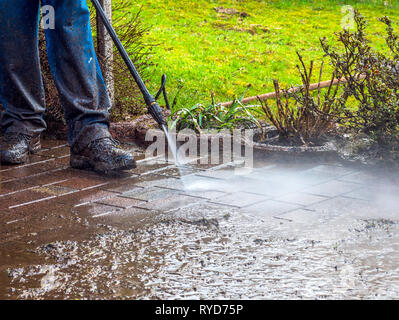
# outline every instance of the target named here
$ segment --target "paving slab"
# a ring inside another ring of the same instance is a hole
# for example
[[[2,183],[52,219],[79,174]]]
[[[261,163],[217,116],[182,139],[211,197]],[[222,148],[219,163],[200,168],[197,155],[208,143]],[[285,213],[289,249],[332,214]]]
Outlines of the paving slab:
[[[96,203],[104,204],[112,206],[119,207],[125,209],[139,206],[141,203],[141,205],[147,201],[144,201],[131,198],[121,196],[117,196],[109,197],[98,200]]]
[[[169,214],[168,217],[172,219],[182,220],[186,222],[189,222],[201,224],[211,223],[213,222],[214,224],[222,220],[226,220],[230,219],[234,215],[239,215],[240,213],[239,209],[234,207],[228,206],[223,205],[210,202],[197,202],[179,209],[173,212],[173,215]]]
[[[125,197],[143,201],[152,201],[167,198],[171,196],[175,196],[179,194],[176,190],[167,189],[155,188],[143,188],[145,189],[131,191],[122,194],[122,197]]]
[[[85,217],[93,218],[113,213],[121,210],[121,208],[116,206],[99,203],[95,202],[92,202],[87,204],[73,208],[73,212],[80,216]]]
[[[329,197],[333,197],[345,194],[356,190],[362,188],[357,184],[348,182],[344,182],[336,180],[334,181],[326,182],[310,187],[303,189],[303,193],[304,192],[311,194]]]
[[[27,164],[18,166],[0,166],[0,298],[81,299],[129,298],[134,299],[191,297],[200,299],[205,298],[354,298],[381,297],[399,297],[392,284],[397,278],[399,209],[399,186],[394,172],[380,173],[335,163],[292,163],[257,160],[255,170],[238,169],[229,163],[216,165],[200,164],[198,159],[191,159],[182,178],[176,165],[161,158],[144,159],[144,153],[133,145],[126,145],[138,158],[138,168],[119,175],[107,176],[69,168],[69,149],[64,141],[44,140],[42,151]],[[54,268],[57,286],[47,291],[41,288],[41,280],[50,274],[46,267]],[[353,279],[363,285],[342,286],[343,272],[353,267]],[[118,279],[118,285],[111,279]]]
[[[57,186],[71,188],[71,189],[80,190],[96,187],[103,186],[109,183],[108,179],[104,177],[104,178],[96,176],[85,176],[85,174],[82,174],[82,176],[70,179],[67,180],[56,184]]]
[[[43,150],[37,153],[38,156],[42,156],[46,157],[55,158],[66,157],[70,155],[70,150],[69,146],[65,145],[60,145],[62,146],[55,147],[45,150]]]
[[[340,177],[339,180],[342,181],[347,182],[356,183],[367,186],[367,185],[374,184],[376,181],[375,175],[369,173],[363,172],[356,172]]]
[[[128,177],[117,179],[103,186],[102,189],[113,192],[118,193],[123,193],[136,190],[138,189],[142,189],[148,184],[152,181],[157,181],[163,178],[166,179],[166,177],[160,177],[159,175],[153,174],[146,175],[144,178],[139,175],[132,174]]]
[[[48,139],[41,139],[41,145],[44,150],[53,148],[66,147],[68,144],[64,141],[60,140]]]
[[[378,203],[371,201],[360,200],[343,197],[336,197],[319,203],[305,207],[310,210],[312,210],[326,217],[331,218],[339,216],[346,216],[360,218],[364,219],[368,218],[385,219],[395,219],[399,218],[399,208],[395,205],[386,202]]]
[[[271,200],[265,200],[267,201],[260,202],[250,206],[243,208],[242,211],[258,217],[261,219],[264,218],[278,216],[291,211],[302,208],[302,206],[288,203]]]
[[[98,214],[91,217],[90,220],[97,224],[103,224],[109,226],[116,227],[122,230],[128,230],[132,228],[136,229],[140,228],[144,228],[152,224],[159,214],[160,213],[141,208],[133,207],[130,208],[114,211],[102,214]]]
[[[218,199],[228,194],[225,193],[225,192],[209,190],[210,191],[204,191],[184,191],[180,194],[185,195],[211,200]]]
[[[308,170],[302,171],[296,176],[295,177],[296,180],[301,182],[301,184],[309,186],[315,186],[321,184],[330,182],[340,178],[342,176],[336,173],[330,172],[322,172],[315,170],[310,169]]]
[[[172,165],[165,162],[155,161],[141,161],[143,162],[138,162],[138,164],[137,168],[131,171],[133,173],[138,175],[143,174],[147,175],[153,173],[163,170],[166,168],[171,166]]]
[[[186,196],[178,193],[169,194],[169,196],[161,198],[153,199],[147,202],[142,202],[141,204],[137,204],[137,207],[146,209],[150,210],[154,210],[167,213],[199,202],[204,201],[204,200],[197,197]]]
[[[13,179],[14,178],[16,177],[11,173],[13,172],[7,171],[0,171],[0,182],[6,182]]]
[[[179,177],[191,174],[198,172],[198,169],[194,168],[196,167],[188,166],[182,166],[178,167],[172,166],[173,167],[169,167],[164,170],[157,172],[157,174],[162,175],[164,175],[168,177],[175,177],[179,178]]]
[[[275,200],[283,202],[305,206],[321,202],[321,201],[325,201],[329,197],[318,195],[310,194],[299,192],[294,192],[296,193],[291,193],[280,197],[276,197]]]
[[[321,164],[323,165],[318,165],[312,168],[312,171],[317,171],[325,173],[335,174],[337,177],[341,177],[346,176],[350,174],[355,174],[359,171],[353,168],[347,167],[340,165],[334,164],[336,165]]]
[[[241,208],[253,205],[255,205],[258,203],[263,202],[269,198],[262,195],[261,195],[244,192],[237,192],[232,194],[224,195],[222,196],[212,200],[213,203],[222,204],[235,207]]]
[[[41,163],[37,163],[29,166],[19,166],[8,171],[3,174],[8,174],[14,178],[19,178],[32,176],[41,173],[64,167],[64,168],[69,167],[69,157],[62,157],[60,158],[50,159],[47,161]],[[0,176],[2,176],[1,172]]]
[[[85,190],[82,190],[62,195],[56,197],[52,200],[56,203],[68,205],[78,206],[89,203],[102,200],[106,198],[114,197],[117,193],[106,191],[101,189],[101,187],[98,187],[89,189]]]
[[[224,169],[216,170],[210,170],[199,173],[197,175],[201,177],[205,177],[219,179],[228,179],[235,175],[235,171],[234,168],[222,168]]]
[[[295,210],[279,215],[279,217],[290,221],[304,225],[308,225],[317,224],[325,222],[325,221],[322,216],[315,211],[303,209],[295,209]]]
[[[40,189],[31,189],[6,196],[2,197],[0,203],[0,209],[4,209],[17,207],[25,205],[30,203],[39,201],[54,197],[54,196],[41,191]]]
[[[144,183],[140,184],[141,186],[148,187],[152,186],[153,187],[169,189],[178,190],[182,191],[185,190],[185,185],[186,177],[184,177],[184,179],[171,178],[161,179],[155,179],[152,181],[147,182],[149,183]]]

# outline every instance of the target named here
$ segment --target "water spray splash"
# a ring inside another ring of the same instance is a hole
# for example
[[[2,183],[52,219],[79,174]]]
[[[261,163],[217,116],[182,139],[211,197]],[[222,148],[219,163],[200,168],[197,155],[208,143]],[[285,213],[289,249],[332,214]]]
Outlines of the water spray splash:
[[[174,158],[175,163],[179,171],[179,173],[180,177],[183,178],[182,165],[179,160],[178,155],[178,150],[175,142],[170,135],[168,131],[168,128],[164,125],[162,125],[162,128],[167,138],[169,149],[172,153]],[[184,180],[182,179],[182,180],[184,184]]]

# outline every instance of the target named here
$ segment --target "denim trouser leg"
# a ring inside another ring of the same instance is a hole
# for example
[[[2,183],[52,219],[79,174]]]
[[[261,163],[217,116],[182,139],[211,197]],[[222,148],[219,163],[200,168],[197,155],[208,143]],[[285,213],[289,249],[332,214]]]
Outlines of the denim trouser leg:
[[[31,0],[0,0],[0,100],[5,110],[2,116],[2,129],[7,132],[18,132],[30,135],[39,133],[46,129],[46,125],[42,117],[44,110],[44,93],[39,64],[38,43],[38,25],[39,1]]]
[[[69,127],[69,134],[68,139],[71,145],[79,148],[83,148],[92,141],[102,137],[109,136],[108,127],[109,109],[111,105],[94,49],[90,25],[90,17],[88,8],[85,0],[42,0],[42,6],[53,6],[55,14],[55,28],[46,30],[47,53],[51,71],[60,96],[61,103],[64,109],[66,121]],[[42,119],[44,100],[43,87],[41,79],[37,45],[37,37],[39,0],[0,0],[0,99],[5,109],[2,126],[8,132],[16,131],[30,133],[39,133],[45,129],[45,125]]]

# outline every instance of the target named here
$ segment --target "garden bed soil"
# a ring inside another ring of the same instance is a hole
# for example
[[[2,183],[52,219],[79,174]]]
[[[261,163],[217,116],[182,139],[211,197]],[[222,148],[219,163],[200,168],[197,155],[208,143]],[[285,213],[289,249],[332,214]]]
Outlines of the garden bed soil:
[[[138,145],[142,147],[146,147],[152,142],[146,142],[145,139],[146,134],[149,129],[154,129],[158,127],[156,123],[150,115],[146,114],[138,117],[130,121],[111,122],[110,127],[110,131],[113,137],[118,140],[122,142],[134,142]],[[43,136],[47,138],[52,138],[62,140],[66,140],[68,131],[68,127],[64,122],[58,121],[48,121],[47,125],[47,129],[44,133]],[[167,117],[168,113],[166,111],[163,116]]]

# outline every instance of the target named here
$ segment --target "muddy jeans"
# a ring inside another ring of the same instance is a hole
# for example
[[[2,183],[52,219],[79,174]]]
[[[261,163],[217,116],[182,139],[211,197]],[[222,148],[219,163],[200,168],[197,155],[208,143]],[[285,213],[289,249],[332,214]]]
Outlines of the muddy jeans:
[[[45,99],[40,68],[40,61],[38,51],[38,35],[40,6],[53,6],[55,15],[55,28],[45,30],[48,59],[52,75],[56,85],[69,129],[68,139],[71,146],[82,148],[95,139],[109,136],[108,111],[111,105],[94,49],[93,41],[91,32],[89,11],[85,0],[42,0],[41,5],[39,0],[0,0],[0,102],[4,108],[1,125],[4,132],[18,132],[30,135],[40,134],[47,127],[42,117],[45,110]]]

